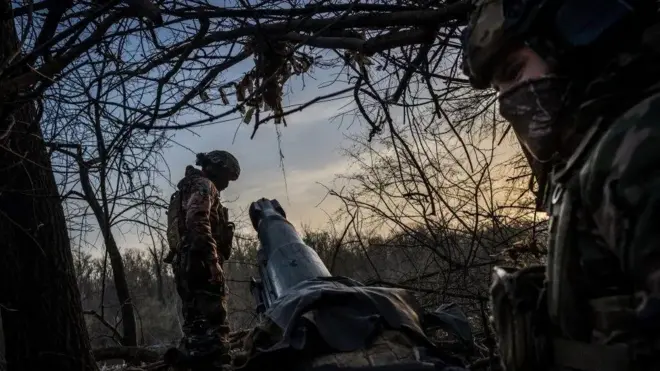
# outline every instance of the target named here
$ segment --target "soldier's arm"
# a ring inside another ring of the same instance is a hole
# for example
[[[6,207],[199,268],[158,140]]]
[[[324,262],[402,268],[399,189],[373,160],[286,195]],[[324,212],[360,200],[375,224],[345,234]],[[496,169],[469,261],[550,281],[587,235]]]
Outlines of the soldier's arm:
[[[212,236],[210,217],[211,208],[217,191],[209,180],[201,178],[192,185],[191,192],[186,204],[186,228],[191,238],[191,248],[206,254],[211,258],[216,255],[216,249],[215,242]]]
[[[592,201],[593,216],[600,234],[604,236],[606,245],[619,257],[623,269],[633,278],[636,289],[646,292],[648,299],[639,306],[639,315],[653,321],[650,317],[660,318],[660,226],[660,95],[656,95],[639,104],[618,120],[606,134],[598,147],[590,165],[582,175],[587,179],[586,198]]]
[[[180,242],[179,229],[180,216],[178,212],[180,208],[180,194],[175,193],[171,196],[168,208],[168,221],[166,233],[169,246],[170,250],[178,250],[178,244]]]

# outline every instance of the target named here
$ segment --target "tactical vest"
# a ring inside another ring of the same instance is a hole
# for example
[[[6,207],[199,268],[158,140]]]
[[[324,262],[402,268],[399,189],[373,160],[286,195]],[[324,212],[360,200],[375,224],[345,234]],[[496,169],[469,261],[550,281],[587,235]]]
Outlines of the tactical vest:
[[[606,123],[602,119],[594,124],[564,169],[553,174],[547,200],[547,209],[550,216],[549,228],[550,232],[546,288],[548,315],[553,328],[551,345],[555,364],[562,370],[617,371],[646,370],[651,356],[635,332],[636,308],[639,304],[639,295],[635,291],[629,272],[624,271],[626,264],[608,248],[592,217],[595,213],[594,206],[585,204],[582,192],[584,183],[589,175],[590,168],[584,166],[601,136]]]
[[[171,251],[178,253],[183,247],[186,234],[185,217],[185,212],[183,206],[183,202],[180,191],[176,190],[171,197],[167,213],[168,222],[167,227],[167,233],[168,243]],[[212,236],[216,242],[219,251],[223,256],[225,260],[229,259],[231,251],[231,244],[233,239],[234,225],[228,221],[228,209],[222,206],[219,195],[216,202],[217,206],[218,223],[212,223],[211,228]]]
[[[177,189],[171,196],[167,213],[167,234],[168,244],[171,251],[176,252],[180,251],[180,246],[185,229],[184,224],[184,218],[183,207],[180,193]]]
[[[217,245],[218,251],[225,260],[229,259],[231,253],[234,230],[234,223],[229,222],[228,209],[221,204],[219,196],[217,204],[218,206],[217,212],[218,218],[218,223],[211,226],[211,233]]]
[[[627,89],[627,94],[607,96],[600,102],[585,105],[580,113],[586,118],[593,114],[597,119],[590,123],[590,128],[573,155],[563,169],[554,173],[546,198],[547,211],[550,216],[550,233],[546,289],[548,313],[551,322],[554,326],[553,352],[555,363],[567,369],[602,371],[620,371],[658,369],[657,344],[651,344],[638,335],[636,307],[640,304],[641,293],[636,292],[627,264],[607,248],[602,235],[605,231],[598,231],[593,218],[595,205],[586,205],[581,192],[591,169],[585,165],[603,134],[617,118],[646,98],[659,92],[658,75],[656,67],[647,77],[648,81],[657,83],[637,89]],[[644,38],[644,43],[657,55],[660,51],[660,24],[650,27]],[[635,70],[646,71],[643,64]],[[648,66],[658,66],[652,62]]]
[[[550,236],[547,269],[547,292],[548,314],[553,327],[553,357],[556,365],[569,369],[592,371],[621,371],[632,370],[630,362],[629,349],[626,344],[602,345],[614,328],[626,329],[634,313],[626,276],[621,272],[618,259],[599,242],[599,236],[593,233],[593,229],[580,198],[580,174],[573,174],[565,178],[555,179],[550,200]]]

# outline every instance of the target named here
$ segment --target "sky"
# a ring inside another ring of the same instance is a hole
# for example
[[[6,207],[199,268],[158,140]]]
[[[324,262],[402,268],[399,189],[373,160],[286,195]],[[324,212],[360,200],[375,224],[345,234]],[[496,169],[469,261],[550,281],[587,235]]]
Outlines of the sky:
[[[351,171],[351,160],[343,154],[343,149],[353,144],[348,136],[367,137],[369,130],[367,126],[352,120],[353,116],[349,114],[342,119],[338,117],[342,112],[351,111],[355,106],[352,93],[325,102],[314,104],[301,111],[287,116],[287,126],[279,125],[280,143],[275,125],[271,122],[260,127],[254,138],[250,139],[254,123],[246,124],[240,119],[228,122],[224,118],[221,123],[175,132],[172,146],[164,151],[163,178],[158,179],[157,185],[163,192],[163,198],[168,200],[185,171],[186,165],[195,165],[196,153],[217,150],[230,151],[239,161],[241,168],[239,180],[230,183],[228,188],[221,195],[224,205],[230,209],[230,218],[247,221],[247,209],[251,203],[263,197],[278,200],[287,213],[287,217],[300,232],[305,228],[324,229],[332,228],[329,216],[337,212],[342,205],[339,199],[327,195],[327,187],[332,188],[336,176]],[[333,77],[326,72],[315,74],[316,80],[311,82],[307,79],[304,89],[300,79],[291,81],[289,86],[292,93],[285,96],[283,106],[294,106],[331,92],[342,90],[345,86],[339,83],[327,88],[318,88]],[[141,240],[135,231],[115,235],[123,248],[142,248],[151,243],[151,239]],[[513,148],[501,145],[500,151]],[[284,157],[280,159],[280,149]]]
[[[330,216],[341,207],[340,201],[333,197],[327,197],[327,187],[332,187],[335,176],[350,171],[350,160],[342,155],[342,148],[351,144],[347,136],[360,135],[365,138],[368,134],[368,127],[352,122],[350,115],[344,121],[332,118],[344,111],[351,111],[355,106],[352,93],[328,101],[317,103],[287,117],[288,126],[278,125],[279,131],[272,122],[260,127],[254,139],[250,139],[254,123],[244,124],[240,117],[230,123],[225,117],[218,123],[175,132],[172,145],[163,152],[164,163],[161,167],[166,177],[157,179],[157,185],[163,192],[162,197],[167,201],[175,190],[175,186],[183,176],[187,165],[194,165],[196,153],[217,150],[230,151],[239,161],[241,168],[241,176],[222,193],[223,204],[230,209],[230,218],[247,220],[246,211],[250,203],[264,197],[278,200],[285,209],[289,220],[300,230],[304,227],[315,229],[328,229]],[[316,97],[343,89],[347,86],[338,82],[327,88],[320,88],[335,79],[334,72],[316,68],[303,82],[301,78],[291,78],[284,89],[288,91],[283,100],[285,110],[290,106],[304,103]],[[135,248],[145,247],[138,236],[136,230],[114,234],[122,247]],[[255,62],[250,58],[231,69],[221,79],[229,81],[240,77],[244,71],[253,67]],[[194,121],[198,118],[192,116],[184,117],[186,122]],[[98,238],[92,245],[103,245]],[[158,33],[166,40],[167,35]]]
[[[353,123],[351,114],[342,119],[336,115],[354,108],[352,95],[348,94],[325,102],[319,103],[287,116],[287,126],[279,125],[280,141],[274,124],[270,123],[260,126],[254,138],[250,139],[253,128],[253,122],[248,125],[239,120],[215,124],[176,132],[172,144],[163,154],[166,165],[161,166],[166,177],[158,180],[157,186],[163,190],[163,197],[168,200],[176,184],[183,177],[186,165],[195,165],[195,153],[216,150],[229,150],[238,160],[241,167],[241,177],[220,194],[224,205],[230,209],[230,217],[247,220],[247,209],[250,203],[263,197],[278,200],[287,213],[287,217],[300,232],[304,226],[314,229],[324,229],[328,227],[329,215],[335,213],[341,205],[337,199],[326,196],[328,187],[332,186],[335,176],[350,170],[350,162],[342,154],[342,149],[349,144],[348,135],[367,135],[368,129],[357,122]],[[290,81],[291,93],[284,97],[283,106],[297,105],[324,94],[343,89],[343,85],[338,83],[328,88],[317,87],[332,78],[326,73],[314,75],[319,79],[313,82],[305,81],[304,89],[300,79]],[[144,246],[136,234],[130,232],[117,236],[124,247],[140,248]],[[284,157],[280,159],[280,148]]]
[[[326,190],[320,183],[329,185],[336,174],[346,171],[348,165],[340,150],[345,141],[345,135],[365,130],[357,125],[343,125],[337,120],[331,122],[331,118],[352,102],[343,99],[312,106],[287,118],[288,127],[280,126],[280,145],[275,126],[271,124],[261,125],[254,139],[249,139],[254,126],[240,123],[224,123],[198,129],[193,132],[179,132],[174,140],[197,152],[206,152],[216,149],[229,151],[238,159],[241,166],[241,174],[238,180],[230,183],[228,189],[223,192],[222,197],[231,209],[235,212],[262,197],[275,198],[282,204],[294,225],[305,223],[316,228],[322,227],[327,219],[322,207],[329,211],[335,207],[329,200],[320,206],[316,206],[324,197]],[[171,178],[175,184],[183,175],[186,165],[194,164],[196,154],[182,147],[166,149],[164,157],[171,171]],[[284,175],[279,152],[281,147],[283,155]],[[239,125],[235,141],[233,135]],[[306,100],[308,94],[300,94]],[[291,97],[295,103],[297,97]],[[170,187],[163,184],[163,188]]]
[[[343,111],[350,111],[355,107],[351,92],[324,102],[316,103],[299,112],[286,116],[287,126],[279,125],[279,131],[271,121],[260,127],[254,138],[250,139],[254,125],[254,118],[249,125],[242,122],[241,117],[230,123],[225,116],[218,123],[175,132],[171,145],[163,153],[164,164],[160,166],[165,178],[157,178],[157,185],[163,192],[162,197],[167,201],[183,176],[187,165],[194,165],[196,153],[217,150],[228,150],[238,159],[241,167],[241,174],[238,180],[230,183],[228,188],[222,193],[223,204],[230,209],[230,217],[247,220],[247,210],[250,203],[264,197],[278,200],[287,212],[288,219],[300,230],[305,226],[314,229],[326,229],[330,215],[337,211],[340,205],[338,200],[326,196],[327,190],[324,186],[331,186],[336,175],[346,172],[349,168],[349,161],[341,155],[343,146],[348,145],[347,135],[361,134],[366,137],[369,129],[357,123],[351,124],[351,116],[344,120],[332,118]],[[337,71],[313,67],[304,80],[299,77],[291,77],[285,86],[284,109],[304,103],[321,95],[325,95],[346,88],[341,82],[328,83],[335,80]],[[136,229],[129,226],[115,227],[115,237],[122,248],[145,248]],[[254,61],[250,58],[222,74],[220,80],[233,81],[254,66]],[[102,240],[97,233],[91,233],[96,236],[87,236],[94,254],[102,251]],[[187,122],[194,121],[199,118],[189,115],[183,119]],[[164,41],[170,35],[163,31],[158,33]],[[151,239],[147,238],[144,243],[151,244]],[[219,108],[215,115],[224,111]],[[162,221],[167,220],[163,212]],[[280,149],[284,157],[280,159]]]

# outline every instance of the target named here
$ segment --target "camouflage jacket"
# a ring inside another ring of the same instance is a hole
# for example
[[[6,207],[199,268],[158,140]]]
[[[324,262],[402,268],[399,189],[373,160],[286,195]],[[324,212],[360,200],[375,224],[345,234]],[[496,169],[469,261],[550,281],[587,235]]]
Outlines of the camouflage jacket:
[[[229,258],[231,247],[231,238],[227,241],[225,230],[228,224],[221,205],[219,192],[213,183],[199,170],[191,166],[187,166],[184,177],[178,184],[182,205],[182,215],[184,219],[181,224],[184,230],[183,235],[186,242],[184,244],[207,255],[209,259],[216,259],[220,257],[225,260]]]
[[[548,258],[546,291],[550,318],[558,338],[577,340],[584,343],[606,344],[612,348],[601,348],[591,357],[603,363],[629,364],[630,354],[643,358],[658,351],[660,319],[660,191],[660,70],[657,58],[652,62],[621,58],[617,77],[607,76],[622,84],[615,90],[613,83],[594,85],[601,90],[596,99],[585,102],[576,115],[576,123],[587,121],[589,129],[574,154],[563,167],[555,169],[546,199],[547,209],[550,216],[550,252]],[[588,348],[580,349],[574,358],[589,359]],[[635,363],[634,369],[654,369],[646,363]],[[629,79],[627,85],[619,79]],[[623,69],[622,64],[632,64]]]

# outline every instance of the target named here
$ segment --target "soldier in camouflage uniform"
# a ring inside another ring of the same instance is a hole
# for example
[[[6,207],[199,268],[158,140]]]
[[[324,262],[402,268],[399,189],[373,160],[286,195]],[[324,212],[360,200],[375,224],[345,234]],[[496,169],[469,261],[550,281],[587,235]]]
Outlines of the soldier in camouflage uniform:
[[[178,192],[171,202],[181,202],[171,205],[171,210],[181,209],[170,218],[172,228],[167,228],[171,248],[176,251],[176,259],[172,262],[178,292],[183,304],[184,334],[182,345],[190,355],[199,355],[213,353],[228,354],[228,337],[226,287],[222,263],[230,257],[234,226],[227,219],[227,209],[220,204],[220,192],[228,186],[228,181],[236,181],[241,172],[238,162],[230,153],[223,151],[214,151],[197,155],[197,165],[201,166],[202,170],[187,165],[185,172],[185,176],[178,184]],[[225,362],[229,361],[226,356],[220,358]]]
[[[478,89],[493,87],[497,92],[500,113],[511,124],[539,182],[539,204],[550,216],[549,256],[546,266],[518,270],[497,268],[491,292],[494,322],[497,330],[502,362],[507,370],[590,370],[595,371],[660,370],[660,177],[660,31],[656,0],[487,0],[478,2],[463,35],[463,66],[472,86]]]

